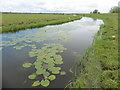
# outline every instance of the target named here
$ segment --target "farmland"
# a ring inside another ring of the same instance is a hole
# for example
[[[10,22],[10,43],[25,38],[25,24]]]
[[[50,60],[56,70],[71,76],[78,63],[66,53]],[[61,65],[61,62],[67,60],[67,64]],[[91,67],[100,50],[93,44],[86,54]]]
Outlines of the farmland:
[[[33,28],[40,27],[48,25],[60,24],[71,21],[76,20],[82,18],[79,16],[68,15],[60,14],[31,14],[27,13],[29,14],[17,13],[3,13],[2,16],[2,30],[3,34],[5,32],[15,32],[20,30],[23,29]]]

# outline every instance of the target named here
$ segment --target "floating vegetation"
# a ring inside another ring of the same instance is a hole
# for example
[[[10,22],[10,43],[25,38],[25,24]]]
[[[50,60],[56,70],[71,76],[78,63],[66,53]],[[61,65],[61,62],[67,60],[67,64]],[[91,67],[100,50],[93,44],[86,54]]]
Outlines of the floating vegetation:
[[[81,54],[78,52],[73,52],[73,55],[77,57],[79,57]]]
[[[14,46],[13,48],[17,49],[18,50],[22,49],[24,46]]]
[[[32,64],[30,63],[24,63],[23,66],[24,68],[28,68],[32,66]]]
[[[32,49],[38,48],[34,45],[27,44],[23,44],[20,46],[16,46],[12,47],[16,49],[19,50],[27,46],[34,48]]]
[[[2,41],[1,47],[2,46],[8,46],[15,45],[17,43],[10,41]]]
[[[62,42],[66,42],[72,39],[69,38],[65,36],[69,35],[68,31],[62,31],[64,32],[60,32],[52,36],[58,39],[59,40],[64,41]]]
[[[57,77],[56,76],[52,74],[60,74],[61,67],[56,67],[57,64],[63,64],[63,63],[62,59],[63,60],[61,55],[57,55],[60,53],[64,51],[65,50],[67,49],[62,45],[57,43],[53,43],[51,44],[44,44],[44,46],[42,48],[38,49],[34,48],[29,52],[29,56],[32,57],[38,56],[37,57],[37,58],[35,62],[33,64],[29,63],[25,63],[24,62],[23,67],[27,68],[33,66],[35,69],[36,70],[34,74],[28,76],[29,79],[36,79],[37,76],[42,75],[43,77],[44,78],[40,81],[42,82],[38,81],[35,82],[31,85],[33,86],[37,86],[41,84],[42,86],[46,87],[51,83],[49,82],[53,80]],[[63,72],[64,75],[67,73]]]
[[[50,27],[49,29],[47,28],[42,28],[41,30],[31,33],[28,32],[27,34],[18,34],[9,36],[5,35],[1,36],[6,39],[4,40],[3,38],[2,44],[0,46],[4,47],[3,48],[7,46],[13,46],[13,48],[16,48],[14,49],[19,50],[27,46],[34,48],[37,48],[35,47],[30,45],[31,43],[36,42],[41,42],[47,40],[46,36],[47,37],[51,37],[49,38],[54,37],[55,37],[55,38],[64,42],[66,42],[70,40],[72,40],[66,36],[70,35],[69,34],[70,29],[68,28],[64,28],[60,27],[58,28],[51,28],[51,31],[50,29],[49,31]],[[73,28],[72,30],[74,30]]]
[[[63,64],[63,59],[61,55],[58,54],[62,53],[62,52],[67,49],[62,45],[57,43],[45,44],[44,45],[42,48],[38,48],[36,44],[39,44],[37,43],[42,42],[50,38],[56,37],[55,38],[55,39],[60,40],[64,42],[71,40],[71,39],[67,37],[69,35],[69,31],[70,29],[68,27],[64,29],[61,27],[59,27],[57,31],[56,29],[58,28],[50,28],[52,29],[45,28],[41,28],[41,30],[36,31],[32,33],[29,32],[29,31],[26,33],[11,35],[10,36],[4,35],[3,36],[4,39],[3,39],[1,47],[13,46],[14,49],[19,50],[24,49],[24,47],[28,47],[32,48],[30,52],[29,53],[29,57],[35,57],[36,59],[36,61],[32,63],[24,63],[22,66],[25,68],[33,67],[35,68],[35,72],[28,75],[28,78],[34,80],[39,79],[31,84],[33,85],[31,86],[37,86],[41,85],[45,87],[49,86],[50,82],[56,79],[56,78],[55,74],[66,75],[66,72],[61,72],[61,67],[59,67],[55,65],[59,65]],[[41,77],[43,77],[42,79],[41,81]],[[40,80],[39,78],[40,76]]]
[[[51,75],[47,78],[51,80],[51,81],[55,79],[57,77],[55,75]]]
[[[61,71],[60,74],[61,75],[66,75],[66,72],[65,71]]]
[[[48,80],[42,80],[41,83],[42,86],[47,87],[50,83],[50,81]]]
[[[39,81],[35,81],[32,85],[33,86],[39,86],[40,84],[40,82]]]
[[[35,79],[36,78],[36,74],[31,74],[33,75],[29,75],[28,78],[31,79]]]
[[[2,41],[2,44],[0,46],[4,46],[2,47],[17,45],[15,46],[13,47],[16,48],[18,50],[22,49],[24,47],[29,46],[33,48],[36,48],[35,45],[30,45],[30,43],[35,42],[41,42],[46,40],[47,39],[42,37],[46,35],[44,33],[46,32],[41,31],[37,31],[37,32],[33,34],[29,34],[25,35],[24,34],[16,35],[8,37],[5,35],[3,35],[3,37],[9,39],[8,41]],[[18,44],[21,44],[21,46],[18,46]]]

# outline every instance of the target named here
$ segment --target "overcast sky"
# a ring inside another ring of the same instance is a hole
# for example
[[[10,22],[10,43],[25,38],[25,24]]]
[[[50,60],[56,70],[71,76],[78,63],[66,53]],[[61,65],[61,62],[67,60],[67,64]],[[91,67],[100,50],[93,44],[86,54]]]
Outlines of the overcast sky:
[[[93,9],[98,9],[99,11],[103,13],[107,13],[110,9],[110,8],[114,6],[118,6],[118,3],[120,0],[0,0],[0,13],[1,11],[8,12],[6,11],[11,12],[9,11],[14,12],[34,12],[39,13],[37,12],[46,13],[44,12],[53,13],[58,13],[56,12],[61,13],[90,13],[88,12],[95,10]]]

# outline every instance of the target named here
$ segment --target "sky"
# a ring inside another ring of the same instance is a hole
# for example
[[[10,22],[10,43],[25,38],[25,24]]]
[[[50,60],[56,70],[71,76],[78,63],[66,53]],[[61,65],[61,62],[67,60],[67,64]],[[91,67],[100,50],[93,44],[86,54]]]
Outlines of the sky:
[[[109,12],[110,8],[114,6],[118,6],[118,3],[120,0],[0,0],[0,12],[24,12],[41,13],[88,13],[96,9],[102,13],[106,13]]]

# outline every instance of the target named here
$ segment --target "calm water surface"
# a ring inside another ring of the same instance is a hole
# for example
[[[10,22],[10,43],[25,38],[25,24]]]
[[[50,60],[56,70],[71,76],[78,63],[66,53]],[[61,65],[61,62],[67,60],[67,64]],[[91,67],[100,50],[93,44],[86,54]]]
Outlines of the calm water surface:
[[[57,78],[53,81],[50,84],[47,88],[64,88],[68,83],[74,76],[69,70],[71,67],[74,71],[76,65],[75,63],[81,55],[85,53],[85,49],[90,46],[93,40],[93,37],[98,30],[99,30],[100,24],[104,24],[102,20],[93,20],[92,18],[84,17],[82,19],[67,23],[59,25],[46,26],[41,28],[30,29],[24,30],[14,33],[9,33],[3,34],[3,36],[2,40],[4,41],[8,40],[9,41],[11,40],[9,38],[14,36],[16,38],[20,38],[27,35],[36,35],[36,32],[41,31],[45,32],[44,33],[44,35],[39,35],[43,38],[45,38],[47,39],[41,42],[31,42],[31,44],[35,44],[38,47],[42,47],[44,43],[58,43],[63,44],[65,48],[68,48],[64,52],[60,54],[63,58],[63,62],[65,62],[61,65],[58,65],[63,69],[61,70],[66,72],[66,75],[56,75]],[[27,69],[23,68],[22,65],[25,62],[31,62],[36,60],[36,58],[34,56],[33,58],[29,57],[28,52],[32,49],[29,47],[24,47],[24,48],[20,50],[16,50],[12,45],[10,46],[4,47],[2,51],[2,58],[3,76],[3,88],[32,88],[31,84],[32,84],[34,80],[29,80],[27,76],[33,72],[34,72],[34,68],[30,67],[32,68]],[[43,86],[39,86],[35,88],[40,88]],[[54,36],[56,35],[60,35],[60,37]],[[66,39],[68,40],[65,40]]]

